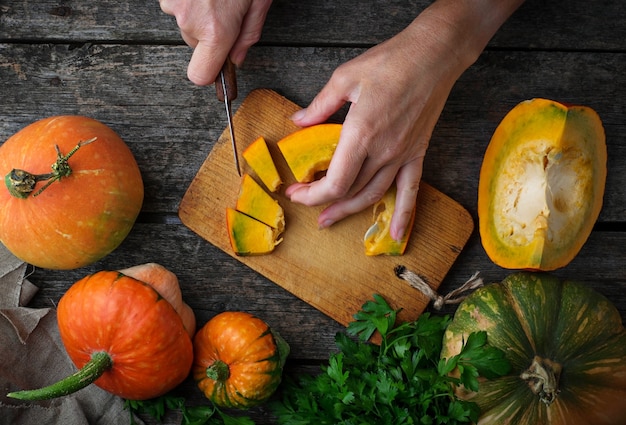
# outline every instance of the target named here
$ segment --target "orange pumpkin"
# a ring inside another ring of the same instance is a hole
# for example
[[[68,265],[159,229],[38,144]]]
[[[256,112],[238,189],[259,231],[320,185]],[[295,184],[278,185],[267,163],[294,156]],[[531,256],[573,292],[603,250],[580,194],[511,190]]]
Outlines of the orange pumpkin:
[[[478,193],[478,212],[481,241],[487,254],[499,266],[512,269],[555,270],[568,264],[578,253],[589,236],[601,210],[607,172],[607,155],[604,130],[598,114],[590,108],[582,106],[567,106],[547,99],[533,99],[519,104],[506,115],[495,131],[486,151],[480,173]]]
[[[59,301],[57,315],[61,339],[70,358],[80,370],[64,380],[45,388],[11,393],[10,397],[29,400],[49,399],[68,394],[93,383],[111,393],[127,399],[142,400],[157,397],[169,391],[178,385],[188,376],[193,360],[193,348],[191,339],[184,326],[181,318],[169,302],[148,284],[114,271],[101,271],[84,278],[72,285]]]
[[[121,270],[119,271],[123,274],[148,284],[153,288],[164,298],[169,302],[181,318],[184,326],[191,339],[195,335],[196,329],[196,323],[195,314],[191,307],[183,301],[182,294],[177,276],[172,272],[160,264],[152,263],[146,263]]]
[[[5,184],[0,186],[0,241],[17,257],[38,267],[54,269],[71,269],[91,264],[113,251],[128,235],[142,206],[144,190],[140,171],[130,149],[113,130],[101,122],[83,116],[56,116],[35,122],[10,137],[0,148],[0,174],[4,176]]]
[[[281,382],[282,372],[289,350],[287,343],[262,320],[248,313],[242,312],[224,312],[214,317],[199,330],[194,339],[194,363],[192,369],[192,375],[198,386],[207,398],[220,407],[245,409],[263,403],[271,396]]]

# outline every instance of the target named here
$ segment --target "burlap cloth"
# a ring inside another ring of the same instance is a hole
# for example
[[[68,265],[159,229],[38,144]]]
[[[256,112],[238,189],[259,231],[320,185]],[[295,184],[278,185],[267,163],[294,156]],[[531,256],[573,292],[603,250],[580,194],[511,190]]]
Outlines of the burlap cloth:
[[[66,353],[59,336],[55,309],[36,309],[25,307],[37,291],[36,287],[25,279],[26,265],[12,255],[0,243],[0,425],[46,425],[50,424],[67,425],[107,425],[130,424],[130,413],[124,409],[123,400],[106,392],[95,385],[91,385],[71,395],[47,401],[27,402],[6,397],[7,393],[15,390],[37,388],[48,385],[75,372],[76,368]],[[143,423],[136,418],[136,423]]]

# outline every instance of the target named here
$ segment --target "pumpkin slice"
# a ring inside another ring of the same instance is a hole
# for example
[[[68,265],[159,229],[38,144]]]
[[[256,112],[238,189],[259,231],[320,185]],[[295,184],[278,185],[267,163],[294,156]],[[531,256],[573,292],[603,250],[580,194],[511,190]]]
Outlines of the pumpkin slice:
[[[283,240],[278,238],[280,234],[278,230],[241,212],[231,208],[227,208],[226,212],[227,226],[231,245],[236,255],[244,256],[253,255],[261,255],[270,253]]]
[[[274,199],[257,183],[255,179],[248,174],[244,174],[242,178],[239,195],[236,205],[236,210],[244,213],[274,228],[281,234],[284,230],[285,224],[284,213],[283,209],[275,199]]]
[[[566,106],[551,100],[534,99],[520,103],[507,114],[495,131],[485,154],[480,173],[478,197],[479,226],[482,244],[492,261],[501,267],[515,269],[554,270],[568,264],[577,254],[587,239],[600,212],[605,187],[607,156],[604,129],[596,112],[585,106]]]
[[[404,255],[413,226],[416,208],[414,207],[410,221],[404,235],[400,241],[394,240],[390,234],[390,228],[391,220],[395,208],[396,194],[397,190],[395,185],[390,187],[381,200],[374,205],[373,210],[374,223],[366,232],[364,238],[365,254],[369,256],[384,255]]]
[[[271,192],[276,192],[282,183],[282,181],[270,153],[266,142],[263,137],[260,137],[246,148],[242,154],[248,164],[263,183]]]
[[[339,140],[340,133],[342,128],[342,124],[331,124],[327,123],[304,128],[292,133],[277,142],[279,148],[296,180],[301,183],[305,183],[313,181],[317,172],[327,170]]]

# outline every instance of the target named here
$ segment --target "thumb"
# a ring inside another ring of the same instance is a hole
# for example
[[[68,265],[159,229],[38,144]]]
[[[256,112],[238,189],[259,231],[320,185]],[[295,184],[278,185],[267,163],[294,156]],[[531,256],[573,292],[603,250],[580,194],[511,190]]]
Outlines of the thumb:
[[[190,81],[197,85],[202,86],[212,84],[215,80],[221,69],[229,52],[218,45],[213,44],[200,40],[195,47],[188,66],[187,75]]]
[[[329,81],[313,100],[308,107],[297,112],[291,117],[296,125],[304,127],[324,122],[332,115],[336,112],[347,102],[351,100],[347,89],[342,87],[335,82],[336,80],[331,77]]]

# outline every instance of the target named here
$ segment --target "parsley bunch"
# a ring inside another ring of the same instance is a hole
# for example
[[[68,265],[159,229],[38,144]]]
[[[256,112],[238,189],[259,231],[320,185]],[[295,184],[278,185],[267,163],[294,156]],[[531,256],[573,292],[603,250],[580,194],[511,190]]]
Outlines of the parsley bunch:
[[[348,334],[338,333],[335,340],[340,352],[331,355],[327,365],[322,366],[322,373],[315,376],[305,375],[292,379],[287,378],[281,386],[282,398],[271,405],[280,424],[298,425],[373,424],[381,425],[420,424],[426,425],[443,424],[466,424],[478,421],[479,409],[475,403],[462,400],[455,396],[454,388],[461,383],[470,390],[478,390],[478,375],[490,379],[506,374],[511,368],[502,351],[488,345],[486,332],[473,333],[468,338],[459,354],[448,359],[440,359],[444,332],[450,321],[450,316],[432,316],[426,312],[413,322],[396,323],[398,310],[393,310],[381,296],[375,295],[373,301],[366,302],[346,329]],[[381,345],[367,343],[376,330],[381,336]],[[448,375],[456,367],[460,373],[459,379]]]
[[[210,403],[208,405],[187,407],[185,398],[167,394],[153,399],[140,401],[130,400],[125,400],[125,408],[130,412],[130,421],[131,425],[136,425],[133,415],[147,415],[155,419],[158,423],[162,423],[167,411],[180,411],[182,415],[181,425],[254,425],[254,422],[248,417],[233,417],[223,412],[214,405]]]

